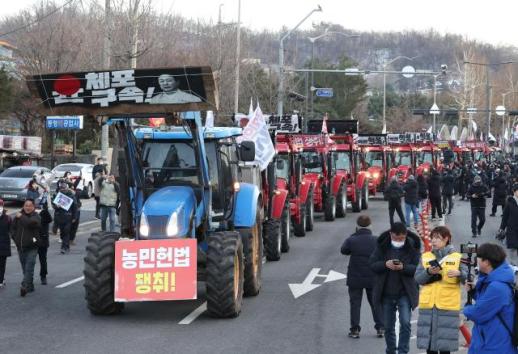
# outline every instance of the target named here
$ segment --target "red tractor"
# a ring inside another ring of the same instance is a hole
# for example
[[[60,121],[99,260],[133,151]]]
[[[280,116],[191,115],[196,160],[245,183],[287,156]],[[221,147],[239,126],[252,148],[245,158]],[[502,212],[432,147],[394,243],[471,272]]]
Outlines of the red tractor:
[[[486,143],[481,141],[466,141],[462,144],[471,151],[471,160],[475,162],[477,162],[481,160],[486,158],[487,155],[489,155],[489,149]]]
[[[356,144],[354,136],[358,131],[358,120],[326,120],[326,128],[330,132],[329,137],[334,143],[327,143],[330,147],[328,163],[330,175],[331,194],[336,201],[336,217],[345,217],[347,208],[347,201],[351,202],[353,212],[359,212],[368,208],[369,192],[369,172],[364,170],[362,164],[361,148]],[[320,132],[323,124],[323,120],[313,120],[308,122],[308,132]]]
[[[405,183],[410,175],[415,171],[416,163],[416,150],[413,144],[407,143],[401,143],[393,143],[390,145],[392,150],[392,167],[389,172],[389,182],[395,175],[399,180],[400,182]]]
[[[392,158],[392,151],[391,147],[387,145],[386,134],[380,134],[378,135],[360,135],[357,142],[359,146],[361,146],[363,157],[363,169],[368,172],[369,182],[369,194],[374,195],[378,192],[383,192],[387,182],[387,177],[391,168]]]
[[[441,149],[437,145],[432,142],[416,142],[414,146],[416,147],[416,163],[417,167],[416,169],[417,175],[428,174],[433,168],[439,171],[442,171],[442,164],[440,160],[441,156]]]
[[[314,187],[312,181],[303,174],[302,158],[301,154],[303,150],[302,145],[297,144],[290,138],[291,134],[277,134],[275,137],[275,146],[277,154],[276,159],[277,189],[284,189],[288,191],[289,209],[289,215],[293,224],[295,236],[300,237],[305,236],[307,231],[312,231],[314,223],[314,203],[312,193]]]

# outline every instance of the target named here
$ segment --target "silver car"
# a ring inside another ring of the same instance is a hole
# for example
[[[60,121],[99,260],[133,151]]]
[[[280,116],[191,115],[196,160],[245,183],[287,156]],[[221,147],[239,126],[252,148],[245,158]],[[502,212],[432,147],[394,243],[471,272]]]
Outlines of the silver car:
[[[35,166],[17,166],[15,167],[11,167],[3,171],[0,175],[0,197],[5,201],[25,201],[27,197],[27,188],[29,183],[32,179],[33,175],[37,175],[39,181],[43,181],[45,183],[49,183],[53,178],[52,172],[48,168]]]
[[[78,188],[82,190],[81,197],[87,198],[91,198],[93,195],[93,188],[94,182],[92,178],[92,173],[94,165],[90,164],[80,163],[68,163],[56,166],[52,171],[54,178],[50,186],[50,193],[52,198],[56,194],[57,188],[57,183],[59,179],[63,177],[66,172],[71,172],[71,180],[75,182],[80,178],[82,179],[79,181]]]

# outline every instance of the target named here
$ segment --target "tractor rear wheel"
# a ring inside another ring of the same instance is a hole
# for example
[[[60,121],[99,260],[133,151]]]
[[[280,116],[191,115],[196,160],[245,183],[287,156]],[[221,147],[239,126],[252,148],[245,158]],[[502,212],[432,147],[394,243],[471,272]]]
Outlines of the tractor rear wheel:
[[[222,318],[237,317],[241,311],[243,296],[244,272],[244,261],[243,246],[241,236],[238,232],[232,231],[225,231],[211,234],[208,238],[208,245],[206,270],[206,285],[207,307],[208,314],[213,317]]]
[[[326,222],[327,221],[334,221],[336,217],[336,200],[335,196],[329,195],[326,200],[324,214]]]
[[[294,222],[294,232],[295,236],[299,237],[303,237],[306,236],[306,224],[307,220],[306,215],[306,205],[304,204],[299,206],[299,213],[300,223],[296,222],[296,219]]]
[[[281,251],[284,252],[288,252],[289,250],[289,241],[291,234],[291,218],[290,207],[289,202],[285,207],[282,214],[281,221],[281,227],[282,229],[281,234],[282,238],[281,243]]]
[[[260,208],[258,205],[258,212],[257,212],[255,225],[251,228],[241,229],[239,231],[242,237],[245,261],[244,276],[244,296],[255,296],[259,293],[261,286],[262,263],[263,255],[262,226],[262,220]]]
[[[361,193],[360,189],[356,188],[355,191],[355,197],[353,201],[351,201],[352,207],[352,211],[356,213],[361,211]]]
[[[309,192],[311,193],[308,193],[306,204],[306,231],[313,231],[314,227],[314,206],[313,191]]]
[[[368,187],[366,184],[362,190],[362,191],[361,210],[367,210],[368,208],[369,196],[369,192]]]
[[[85,298],[87,302],[87,306],[91,313],[95,315],[110,315],[120,313],[124,307],[124,303],[116,302],[114,297],[115,273],[115,242],[120,238],[120,234],[111,232],[94,233],[89,237],[86,249],[86,255],[84,258],[84,278]]]
[[[263,227],[264,229],[264,241],[266,257],[267,261],[276,261],[280,260],[281,256],[282,231],[281,224],[281,220],[270,219],[265,222]]]
[[[346,216],[347,210],[347,195],[345,187],[343,184],[341,184],[338,191],[336,203],[336,217],[342,218]]]

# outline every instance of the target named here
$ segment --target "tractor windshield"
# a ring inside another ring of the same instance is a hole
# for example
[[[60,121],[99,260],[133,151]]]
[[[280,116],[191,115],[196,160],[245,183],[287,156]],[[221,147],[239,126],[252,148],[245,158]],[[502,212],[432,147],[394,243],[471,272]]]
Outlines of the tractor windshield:
[[[410,151],[397,151],[395,154],[395,165],[398,166],[402,166],[400,165],[407,166],[411,166],[412,164],[412,155]]]
[[[418,163],[419,165],[424,163],[428,163],[433,164],[433,159],[432,152],[430,151],[419,151],[417,155]]]
[[[301,153],[304,168],[306,173],[322,173],[322,162],[319,153],[314,151],[306,151]]]
[[[156,185],[165,185],[185,182],[198,185],[200,182],[198,173],[199,169],[197,165],[194,148],[190,142],[182,141],[166,142],[146,141],[143,147],[143,159],[146,179]]]
[[[289,156],[286,154],[278,154],[277,156],[276,169],[276,175],[278,178],[282,178],[286,180],[287,181],[289,181],[289,169],[290,171]]]
[[[334,163],[336,171],[337,170],[345,170],[350,172],[351,171],[351,167],[350,156],[348,152],[334,152],[333,155]]]
[[[370,151],[366,153],[366,155],[365,160],[368,165],[368,167],[376,166],[381,167],[383,167],[383,152],[379,151]]]

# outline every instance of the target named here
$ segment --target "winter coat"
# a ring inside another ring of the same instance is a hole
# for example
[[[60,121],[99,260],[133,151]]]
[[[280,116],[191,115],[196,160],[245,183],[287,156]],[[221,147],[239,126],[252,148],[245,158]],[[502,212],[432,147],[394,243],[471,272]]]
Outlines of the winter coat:
[[[475,301],[474,305],[467,305],[463,311],[468,320],[473,321],[474,325],[472,332],[472,340],[468,354],[517,354],[518,350],[513,347],[510,334],[504,326],[498,316],[499,314],[511,330],[513,328],[514,310],[514,304],[512,291],[511,287],[514,286],[514,272],[508,263],[504,263],[487,275],[480,273],[475,289],[474,299]]]
[[[454,194],[455,178],[452,173],[446,173],[442,179],[442,195],[447,196],[451,196]]]
[[[428,190],[429,198],[440,198],[441,196],[441,179],[438,173],[434,173],[428,180]]]
[[[58,206],[53,203],[53,206],[55,210],[54,217],[54,221],[59,224],[60,223],[67,223],[72,221],[77,215],[77,211],[78,207],[76,198],[75,197],[75,192],[70,189],[65,190],[60,190],[60,192],[68,197],[73,199],[73,203],[68,210],[66,210]]]
[[[423,200],[428,198],[428,193],[427,182],[424,176],[420,175],[417,177],[418,187],[418,196],[420,200]]]
[[[388,186],[385,191],[385,198],[389,203],[389,207],[401,204],[401,198],[403,197],[404,193],[403,189],[397,181],[391,181],[391,182]]]
[[[6,257],[11,256],[11,250],[10,235],[9,233],[12,221],[10,217],[7,214],[5,209],[0,217],[0,256],[4,256]]]
[[[50,222],[51,224],[53,220],[48,208],[44,207],[40,214],[41,223],[40,234],[40,242],[38,246],[44,248],[48,248],[49,246],[49,228]]]
[[[374,284],[375,274],[370,268],[369,263],[369,258],[376,248],[377,237],[373,235],[371,230],[367,228],[359,228],[358,230],[345,240],[341,248],[341,253],[344,255],[350,255],[349,265],[348,263],[347,286],[354,288],[372,288]]]
[[[500,229],[506,231],[506,241],[508,249],[518,249],[518,205],[514,197],[509,197],[505,206],[501,223]]]
[[[419,314],[417,326],[417,348],[435,351],[449,351],[453,352],[458,350],[458,339],[459,315],[460,311],[446,310],[441,310],[434,307],[430,309],[419,308]],[[424,286],[430,281],[431,277],[426,270],[421,261],[420,261],[415,274],[415,279],[418,284]],[[450,254],[455,252],[454,247],[449,245],[440,250],[433,250],[432,252],[438,261]],[[467,279],[467,267],[461,263],[460,271],[461,271],[460,281],[463,282]]]
[[[99,175],[98,177],[94,179],[94,183],[93,190],[95,197],[100,197],[101,183],[101,182],[103,179],[103,177]]]
[[[102,164],[97,164],[93,167],[92,172],[92,179],[95,180],[97,175],[95,174],[105,172],[103,173],[107,174],[107,170],[106,165]]]
[[[116,207],[119,196],[119,186],[117,182],[111,183],[105,180],[101,181],[100,196],[100,206]]]
[[[407,231],[407,235],[405,243],[402,249],[403,253],[399,258],[403,265],[403,269],[401,271],[403,287],[410,301],[412,309],[416,308],[418,304],[418,286],[414,279],[414,275],[420,258],[420,241],[418,236],[410,231]],[[390,232],[386,231],[380,235],[377,241],[376,249],[370,257],[369,262],[371,268],[376,274],[376,279],[374,283],[373,294],[373,299],[374,303],[378,304],[382,303],[383,293],[388,274],[391,270],[386,267],[386,263],[390,258],[388,253],[391,247],[391,241]]]
[[[406,204],[415,205],[419,204],[418,203],[418,184],[416,180],[414,179],[408,179],[404,186],[403,187],[405,194],[405,195],[404,199]]]
[[[493,202],[494,205],[505,205],[505,202],[507,197],[508,187],[507,181],[504,176],[499,176],[494,179],[493,184],[494,187]]]
[[[486,208],[486,198],[490,193],[489,189],[481,182],[474,182],[469,188],[467,194],[471,204],[471,208]]]
[[[30,213],[32,214],[27,214],[23,211],[21,211],[21,217],[15,217],[12,223],[11,232],[11,237],[17,246],[18,250],[22,250],[26,249],[37,248],[40,241],[40,233],[41,221],[40,216],[35,212]]]

